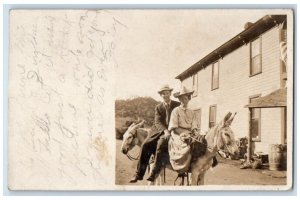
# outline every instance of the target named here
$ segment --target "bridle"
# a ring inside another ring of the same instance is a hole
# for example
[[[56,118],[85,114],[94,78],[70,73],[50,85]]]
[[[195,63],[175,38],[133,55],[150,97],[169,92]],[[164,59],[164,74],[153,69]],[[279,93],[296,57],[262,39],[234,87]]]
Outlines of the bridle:
[[[223,151],[227,150],[228,153],[230,153],[228,145],[222,136],[221,131],[222,130],[219,130],[216,137],[214,139],[214,147],[217,147],[217,150],[219,154],[220,155],[219,151]],[[219,147],[218,142],[218,141],[221,136],[222,144],[223,144],[223,148]]]
[[[131,156],[129,153],[129,150],[126,154],[126,155],[128,158],[128,159],[132,161],[133,160],[138,160],[138,159],[140,155],[139,155],[136,157]],[[136,139],[135,135],[137,134],[133,133],[131,132],[133,131],[129,131],[128,135],[131,135],[133,139],[132,140],[130,144],[130,146],[135,139]]]

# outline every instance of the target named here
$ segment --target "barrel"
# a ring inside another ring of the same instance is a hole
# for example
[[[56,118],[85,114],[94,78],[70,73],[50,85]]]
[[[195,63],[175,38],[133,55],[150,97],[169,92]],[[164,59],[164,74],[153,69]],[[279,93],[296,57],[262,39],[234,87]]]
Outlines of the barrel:
[[[284,145],[280,144],[272,144],[271,146],[270,144],[269,161],[269,169],[274,171],[285,170],[286,168],[286,149]]]

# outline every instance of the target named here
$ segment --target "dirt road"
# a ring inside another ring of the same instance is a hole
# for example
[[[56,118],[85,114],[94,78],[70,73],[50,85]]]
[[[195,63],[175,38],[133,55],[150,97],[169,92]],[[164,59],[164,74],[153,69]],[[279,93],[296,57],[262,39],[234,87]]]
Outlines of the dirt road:
[[[260,169],[255,170],[249,169],[239,169],[240,161],[236,161],[220,158],[218,157],[219,165],[212,170],[214,171],[209,170],[206,175],[205,181],[205,185],[286,185],[286,172],[272,172],[267,169],[262,170]],[[135,171],[136,167],[136,162],[130,161],[125,155],[120,152],[121,141],[118,140],[116,148],[117,148],[116,163],[116,185],[147,185],[147,181],[143,180],[133,184],[131,184],[128,182],[133,175]],[[178,174],[174,172],[167,169],[166,172],[166,185],[173,185],[174,181]],[[139,152],[139,148],[135,148],[130,152],[133,157],[137,156]],[[144,178],[145,179],[149,176],[146,174]]]

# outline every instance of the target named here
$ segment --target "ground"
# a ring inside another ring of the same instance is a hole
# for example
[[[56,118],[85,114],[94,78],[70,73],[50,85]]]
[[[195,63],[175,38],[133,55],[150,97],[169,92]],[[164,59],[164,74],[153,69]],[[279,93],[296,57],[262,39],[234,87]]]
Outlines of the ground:
[[[267,169],[239,169],[241,161],[237,160],[233,160],[225,159],[218,157],[219,165],[213,169],[208,171],[205,180],[205,185],[286,185],[286,171],[270,171]],[[116,182],[117,185],[147,185],[147,180],[140,181],[136,183],[129,183],[129,181],[134,174],[136,168],[137,162],[135,161],[130,161],[125,155],[121,153],[120,148],[122,140],[117,140],[116,145]],[[174,172],[167,169],[166,172],[166,185],[173,185],[174,181],[178,174]],[[129,153],[134,157],[138,156],[140,148],[136,147]],[[144,178],[145,179],[149,176],[146,174]]]

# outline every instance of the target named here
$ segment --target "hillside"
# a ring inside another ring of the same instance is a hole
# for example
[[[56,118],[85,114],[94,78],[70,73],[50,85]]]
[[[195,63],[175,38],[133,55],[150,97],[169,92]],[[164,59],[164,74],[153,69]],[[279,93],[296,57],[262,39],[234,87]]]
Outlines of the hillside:
[[[120,119],[129,118],[135,120],[139,119],[143,119],[146,121],[145,125],[147,126],[151,126],[153,125],[154,117],[155,107],[159,102],[150,97],[137,97],[137,98],[122,100],[116,100],[115,105],[115,115],[116,119]]]

